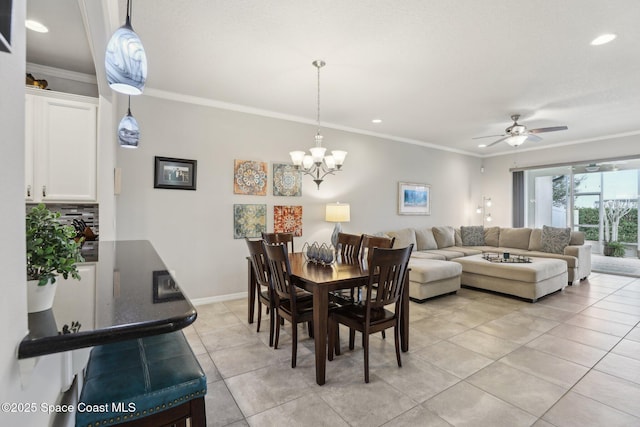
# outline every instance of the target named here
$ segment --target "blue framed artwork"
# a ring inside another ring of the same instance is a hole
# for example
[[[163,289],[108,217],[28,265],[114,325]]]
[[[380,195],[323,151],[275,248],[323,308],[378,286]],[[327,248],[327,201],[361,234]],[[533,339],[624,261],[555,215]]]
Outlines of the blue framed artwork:
[[[426,184],[403,182],[399,182],[398,197],[398,214],[403,215],[430,215],[431,211],[431,196],[430,192],[431,186]]]

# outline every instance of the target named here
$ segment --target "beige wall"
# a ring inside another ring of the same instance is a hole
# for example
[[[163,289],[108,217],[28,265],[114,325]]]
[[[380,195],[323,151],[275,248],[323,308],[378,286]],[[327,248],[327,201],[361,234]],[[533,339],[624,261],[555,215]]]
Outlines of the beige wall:
[[[492,197],[494,204],[492,212],[495,225],[506,226],[512,226],[512,181],[510,169],[516,167],[526,167],[543,165],[558,164],[582,161],[586,163],[604,159],[618,158],[628,156],[640,156],[640,135],[635,135],[585,143],[558,146],[557,148],[535,149],[526,150],[514,149],[513,154],[497,156],[484,159],[484,167],[485,171],[483,175],[482,186],[486,194]]]
[[[272,195],[272,162],[288,162],[288,151],[312,147],[316,127],[305,124],[145,96],[132,98],[132,112],[139,122],[142,134],[140,147],[136,150],[118,149],[117,166],[122,167],[122,194],[117,197],[117,239],[149,239],[171,269],[175,270],[177,280],[191,298],[219,297],[246,292],[246,243],[233,238],[233,204],[249,203],[266,204],[268,231],[273,230],[273,205],[303,205],[303,236],[295,240],[299,250],[306,241],[328,242],[334,225],[324,221],[324,203],[338,201],[351,203],[351,222],[342,226],[346,232],[375,232],[400,228],[447,224],[460,225],[476,222],[474,207],[480,195],[480,158],[330,129],[323,129],[326,148],[348,150],[343,172],[327,177],[319,191],[309,176],[303,177],[303,197],[277,197]],[[154,155],[198,160],[197,192],[153,189]],[[269,163],[268,196],[233,195],[233,159],[256,160]],[[401,216],[397,214],[397,188],[399,180],[432,184],[432,216]]]

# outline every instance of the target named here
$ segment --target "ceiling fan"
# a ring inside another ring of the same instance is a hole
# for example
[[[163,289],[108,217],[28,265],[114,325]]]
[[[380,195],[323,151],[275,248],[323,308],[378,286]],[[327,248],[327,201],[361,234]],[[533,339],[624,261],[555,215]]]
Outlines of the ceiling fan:
[[[492,135],[472,138],[475,139],[494,137],[504,137],[484,147],[490,147],[504,141],[511,146],[516,147],[522,144],[527,140],[536,142],[542,140],[537,134],[547,132],[559,131],[568,129],[568,126],[558,126],[532,129],[528,130],[526,126],[520,124],[516,121],[521,117],[518,113],[510,116],[514,123],[505,129],[505,133],[500,135]]]

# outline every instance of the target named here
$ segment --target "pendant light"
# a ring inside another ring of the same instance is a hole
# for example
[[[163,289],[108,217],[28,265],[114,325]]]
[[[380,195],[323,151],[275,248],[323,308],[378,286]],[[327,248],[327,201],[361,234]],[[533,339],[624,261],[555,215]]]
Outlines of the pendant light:
[[[126,21],[124,25],[115,31],[108,43],[105,56],[105,67],[109,86],[115,91],[129,95],[140,95],[143,91],[147,75],[147,64],[146,55],[141,41],[137,34],[132,29],[130,16],[131,12],[130,0],[127,0],[127,10]]]
[[[130,102],[131,98],[129,95],[129,100],[128,111],[126,115],[121,119],[118,129],[118,140],[121,147],[128,148],[137,148],[138,146],[140,136],[140,132],[138,124],[135,118],[131,115]]]
[[[326,175],[340,171],[347,153],[346,151],[338,150],[331,151],[331,155],[325,156],[326,148],[322,147],[322,143],[323,137],[320,132],[320,69],[327,64],[321,60],[315,60],[311,64],[317,68],[317,124],[318,128],[315,137],[315,146],[309,149],[311,155],[306,154],[304,151],[293,151],[289,153],[293,164],[297,170],[301,170],[304,174],[312,176],[314,181],[319,189],[321,183]]]

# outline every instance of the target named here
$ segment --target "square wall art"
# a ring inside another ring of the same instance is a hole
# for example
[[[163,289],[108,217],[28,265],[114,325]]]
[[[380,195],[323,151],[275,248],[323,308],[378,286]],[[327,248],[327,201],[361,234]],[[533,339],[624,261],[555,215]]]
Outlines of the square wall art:
[[[273,196],[295,196],[300,197],[302,192],[302,173],[291,164],[273,163]]]
[[[234,204],[234,239],[241,239],[247,237],[252,238],[261,237],[261,233],[266,231],[266,204]]]
[[[234,194],[255,195],[266,196],[267,186],[267,163],[265,162],[241,160],[234,160]]]
[[[278,233],[281,232],[293,232],[296,237],[302,236],[302,206],[274,206],[274,232]]]

